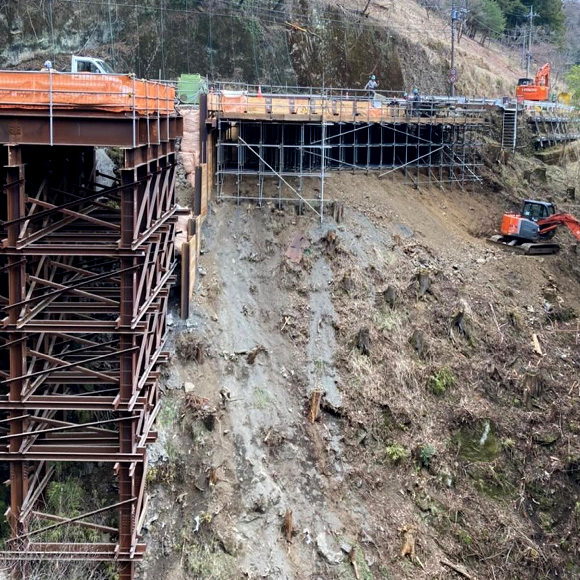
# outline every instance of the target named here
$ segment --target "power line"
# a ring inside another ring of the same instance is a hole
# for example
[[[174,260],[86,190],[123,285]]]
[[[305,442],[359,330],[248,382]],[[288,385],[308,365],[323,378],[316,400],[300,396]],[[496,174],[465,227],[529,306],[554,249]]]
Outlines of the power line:
[[[203,11],[194,9],[139,5],[122,2],[115,2],[116,8],[124,8],[139,9],[143,11],[150,11],[170,13],[185,15],[192,14],[202,16],[208,13]],[[303,11],[289,13],[279,10],[257,6],[257,10],[260,14],[260,19],[280,24],[283,16],[295,16],[302,17],[308,20],[313,20],[310,13]],[[443,31],[446,27],[442,24],[438,27],[429,26],[429,27],[406,25],[389,25],[388,28],[395,31],[410,31],[414,32]],[[233,6],[228,2],[222,0],[221,5],[221,10],[228,10],[228,12],[216,12],[212,10],[207,11],[214,16],[230,16],[231,12],[245,13],[245,8]],[[366,28],[386,29],[385,23],[378,21],[370,21],[367,19],[359,19],[352,23],[348,23],[350,27],[357,25]],[[345,20],[322,17],[318,17],[317,20],[324,23],[329,23],[344,27]],[[85,5],[89,5],[107,7],[108,3],[103,0],[83,0]],[[72,3],[77,0],[55,0],[51,5],[58,2],[67,3]]]

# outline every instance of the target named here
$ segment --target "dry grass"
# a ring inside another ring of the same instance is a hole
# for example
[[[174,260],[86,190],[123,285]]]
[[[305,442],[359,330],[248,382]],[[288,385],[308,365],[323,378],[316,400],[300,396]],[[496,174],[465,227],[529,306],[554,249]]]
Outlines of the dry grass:
[[[493,43],[485,46],[464,36],[456,48],[456,66],[458,73],[457,89],[460,94],[473,95],[501,96],[513,93],[517,78],[524,75],[520,67],[520,51],[511,50],[502,45]],[[392,30],[394,34],[406,39],[420,51],[424,51],[432,70],[446,70],[449,65],[449,27],[446,10],[440,15],[434,12],[429,13],[415,1],[396,2],[391,0],[374,0],[371,4],[369,12],[369,20],[383,23]],[[405,72],[407,84],[411,85],[422,80],[421,87],[424,92],[429,92],[429,71],[414,70],[410,61]],[[349,8],[362,10],[367,3],[367,0],[351,0]],[[325,0],[325,3],[337,3],[342,4],[341,0]]]
[[[415,236],[398,244],[378,243],[373,227],[347,217],[345,226],[355,230],[356,244],[346,235],[340,240],[344,254],[329,258],[335,281],[347,277],[352,283],[348,293],[337,282],[333,300],[338,316],[338,364],[345,416],[355,425],[363,425],[373,437],[367,448],[353,447],[353,455],[368,481],[395,479],[409,482],[413,468],[420,471],[409,499],[395,505],[382,495],[384,525],[401,525],[401,514],[416,525],[425,538],[422,556],[429,562],[443,545],[443,555],[461,563],[479,577],[493,577],[492,564],[497,577],[535,578],[550,569],[564,570],[563,557],[559,550],[538,552],[541,542],[530,539],[535,525],[558,527],[565,535],[570,523],[565,515],[557,525],[546,514],[532,524],[511,509],[515,497],[526,497],[524,481],[533,487],[536,501],[543,502],[543,490],[551,487],[564,511],[566,482],[538,485],[538,469],[553,470],[554,458],[536,448],[530,457],[529,439],[543,419],[521,407],[521,368],[534,355],[529,345],[532,327],[542,334],[545,278],[538,264],[516,257],[490,253],[488,245],[472,236],[489,226],[481,220],[494,209],[489,197],[461,196],[451,192],[424,192],[422,196],[395,181],[382,184],[371,177],[364,180],[365,196],[354,193],[364,189],[348,176],[327,187],[336,197],[361,209],[377,230],[403,222],[415,229]],[[457,434],[464,426],[480,426],[489,420],[495,426],[499,456],[492,461],[468,464],[458,454]],[[538,408],[575,414],[552,370],[543,377],[552,384],[552,393],[544,391]],[[569,377],[571,372],[555,353],[574,338],[550,335],[550,361],[540,362]],[[436,578],[440,572],[432,567],[430,574],[395,565],[395,578]],[[427,269],[431,278],[432,290],[418,300],[416,272]],[[369,328],[371,348],[368,356],[352,346],[359,329]],[[424,354],[420,356],[408,341],[414,329],[424,334]],[[393,453],[401,449],[414,451],[410,460],[387,461],[387,445]],[[398,290],[394,309],[385,303],[382,294],[390,284]],[[427,469],[421,461],[421,449],[436,449]],[[462,560],[466,552],[476,554],[483,564]],[[561,449],[558,461],[564,462],[568,452]],[[437,546],[430,541],[437,536]]]

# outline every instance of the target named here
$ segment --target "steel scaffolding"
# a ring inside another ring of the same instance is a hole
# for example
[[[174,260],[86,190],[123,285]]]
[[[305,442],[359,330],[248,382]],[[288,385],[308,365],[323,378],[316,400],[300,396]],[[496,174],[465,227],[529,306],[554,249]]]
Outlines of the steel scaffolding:
[[[261,204],[265,201],[282,202],[296,200],[319,208],[323,201],[322,189],[325,174],[330,171],[369,171],[402,170],[407,180],[417,186],[435,183],[455,183],[463,185],[467,182],[479,180],[476,169],[481,165],[478,155],[483,124],[407,123],[292,123],[217,119],[217,192],[220,199],[250,200]],[[306,178],[314,178],[320,182],[320,195],[314,198],[304,196]],[[266,191],[265,184],[269,180],[275,180],[275,191]]]
[[[10,506],[7,513],[12,533],[0,555],[17,577],[26,577],[26,567],[43,560],[81,560],[117,562],[120,580],[133,580],[136,561],[143,557],[145,546],[140,535],[146,511],[145,478],[147,467],[146,444],[156,439],[153,424],[159,408],[158,368],[168,356],[164,349],[169,288],[174,279],[175,193],[176,139],[181,135],[180,120],[175,114],[100,112],[65,110],[47,112],[40,106],[33,111],[0,109],[0,140],[6,145],[0,154],[3,189],[0,206],[0,299],[4,317],[0,335],[0,461],[10,463]],[[96,507],[72,518],[47,512],[46,490],[56,472],[88,464],[107,465],[110,495]],[[96,172],[95,145],[122,146],[119,175],[103,177]],[[78,534],[55,535],[55,531],[73,528],[98,530],[98,538],[90,540]]]
[[[216,148],[216,181],[218,198],[253,201],[257,203],[294,201],[308,205],[321,215],[324,202],[324,179],[329,171],[377,171],[382,176],[400,169],[407,180],[415,185],[449,183],[463,185],[467,182],[478,181],[478,168],[481,164],[478,154],[482,134],[488,127],[488,105],[479,100],[471,103],[443,102],[429,97],[408,101],[394,97],[389,101],[374,101],[361,94],[320,94],[310,90],[301,94],[256,94],[224,92],[211,94],[208,100],[209,116],[214,123]],[[318,185],[313,185],[316,196],[306,194],[305,180],[315,180]]]

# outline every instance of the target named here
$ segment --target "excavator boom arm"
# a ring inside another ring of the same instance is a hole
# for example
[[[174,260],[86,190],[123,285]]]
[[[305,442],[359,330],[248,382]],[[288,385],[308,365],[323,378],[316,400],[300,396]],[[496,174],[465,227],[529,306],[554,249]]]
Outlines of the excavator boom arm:
[[[541,67],[537,72],[535,76],[535,84],[542,86],[549,86],[550,65],[551,64],[547,63]]]
[[[565,213],[559,213],[538,221],[541,233],[549,231],[560,225],[566,226],[580,242],[580,222],[576,217],[571,214]]]

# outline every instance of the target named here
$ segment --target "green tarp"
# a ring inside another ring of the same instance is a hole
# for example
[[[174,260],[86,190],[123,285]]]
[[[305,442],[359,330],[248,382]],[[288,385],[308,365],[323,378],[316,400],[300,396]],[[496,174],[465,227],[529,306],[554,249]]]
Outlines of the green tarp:
[[[198,74],[181,74],[178,80],[177,91],[177,96],[180,102],[190,104],[199,104],[199,94],[202,93],[207,92],[207,80]]]

